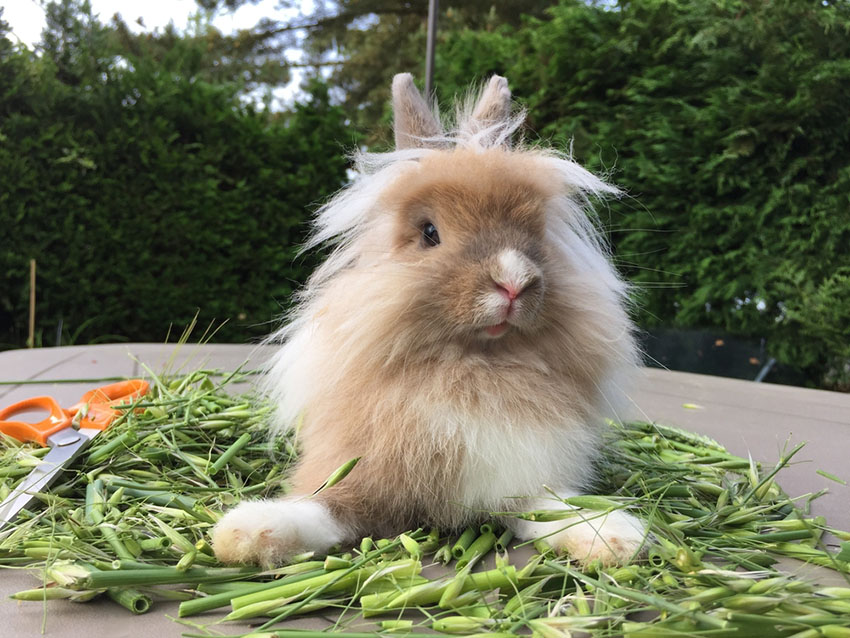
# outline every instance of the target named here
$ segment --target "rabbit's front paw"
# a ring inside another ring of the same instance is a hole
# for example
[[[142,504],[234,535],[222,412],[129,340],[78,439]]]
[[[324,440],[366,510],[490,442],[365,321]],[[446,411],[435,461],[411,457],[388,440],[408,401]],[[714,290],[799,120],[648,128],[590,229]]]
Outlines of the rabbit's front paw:
[[[548,541],[558,549],[564,551],[584,566],[598,559],[603,566],[622,565],[639,556],[646,537],[646,532],[642,523],[631,515],[621,511],[613,511],[606,514],[581,510],[582,519],[577,521],[573,518],[567,519],[574,524],[551,536]]]
[[[246,502],[239,505],[222,517],[212,531],[212,544],[217,558],[223,563],[252,563],[267,567],[281,564],[296,554],[308,551],[323,553],[344,539],[343,529],[323,504],[314,501],[304,500],[279,500]]]

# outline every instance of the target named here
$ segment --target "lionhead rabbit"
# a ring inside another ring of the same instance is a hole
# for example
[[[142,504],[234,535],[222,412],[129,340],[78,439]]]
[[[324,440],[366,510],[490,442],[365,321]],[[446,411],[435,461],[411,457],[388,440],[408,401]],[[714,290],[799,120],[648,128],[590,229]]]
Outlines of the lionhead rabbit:
[[[310,245],[336,242],[330,257],[311,277],[286,325],[273,337],[283,343],[266,376],[267,389],[278,402],[278,426],[288,428],[298,422],[302,454],[292,478],[292,495],[282,499],[242,503],[224,516],[212,532],[216,555],[223,561],[274,564],[306,550],[321,552],[369,533],[388,534],[429,525],[448,531],[488,518],[489,513],[572,508],[552,495],[573,496],[590,482],[604,420],[623,398],[622,384],[636,365],[636,350],[625,306],[625,291],[586,212],[588,196],[617,192],[578,165],[553,151],[510,147],[510,139],[524,117],[512,114],[506,79],[494,75],[478,97],[459,107],[455,127],[447,133],[414,86],[410,74],[400,74],[393,81],[396,151],[359,157],[360,178],[320,209]],[[583,562],[599,558],[605,565],[626,561],[637,553],[646,535],[642,524],[626,512],[595,513],[577,509],[571,517],[554,522],[531,522],[503,515],[502,521],[521,538],[542,537]],[[351,473],[337,485],[310,496],[333,471],[354,457],[362,457]]]

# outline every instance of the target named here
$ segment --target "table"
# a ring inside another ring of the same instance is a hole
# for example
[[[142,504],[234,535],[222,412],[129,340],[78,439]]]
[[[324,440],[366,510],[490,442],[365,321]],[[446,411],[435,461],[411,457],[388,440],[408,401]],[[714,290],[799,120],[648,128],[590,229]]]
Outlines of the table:
[[[850,481],[850,395],[655,369],[644,369],[631,395],[631,406],[623,418],[649,420],[689,429],[715,438],[733,453],[773,464],[783,451],[804,440],[808,445],[798,454],[793,465],[782,472],[779,482],[793,496],[829,489],[829,493],[813,503],[813,512],[825,515],[833,527],[850,530],[850,486],[840,484],[816,473],[817,469]],[[168,368],[169,372],[190,371],[202,367],[232,370],[241,365],[257,367],[271,351],[268,347],[226,344],[187,345],[149,344],[89,345],[0,352],[0,407],[39,393],[52,395],[63,405],[70,404],[105,377],[131,377],[145,374],[145,366],[159,373]],[[0,635],[9,638],[39,636],[44,622],[44,635],[65,638],[90,638],[94,635],[115,638],[144,636],[148,638],[178,637],[186,628],[166,617],[176,615],[176,604],[160,603],[145,616],[131,617],[125,610],[106,600],[80,604],[54,600],[44,609],[38,603],[21,603],[7,599],[10,594],[39,584],[31,575],[21,570],[4,570],[0,577]],[[247,625],[229,624],[220,628],[224,634],[250,631]],[[305,621],[307,627],[320,628],[324,622],[318,618]],[[235,390],[248,390],[247,383]],[[26,384],[8,384],[26,380]]]

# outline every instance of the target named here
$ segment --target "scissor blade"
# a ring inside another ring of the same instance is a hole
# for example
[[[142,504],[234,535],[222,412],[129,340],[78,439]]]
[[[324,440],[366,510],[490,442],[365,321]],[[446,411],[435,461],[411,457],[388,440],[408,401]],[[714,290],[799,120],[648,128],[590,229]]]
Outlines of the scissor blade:
[[[0,530],[17,516],[19,512],[29,504],[37,494],[47,488],[66,467],[71,464],[88,445],[93,437],[101,432],[97,429],[82,429],[75,431],[70,429],[61,432],[61,436],[56,436],[56,441],[50,441],[54,445],[41,461],[0,505]]]

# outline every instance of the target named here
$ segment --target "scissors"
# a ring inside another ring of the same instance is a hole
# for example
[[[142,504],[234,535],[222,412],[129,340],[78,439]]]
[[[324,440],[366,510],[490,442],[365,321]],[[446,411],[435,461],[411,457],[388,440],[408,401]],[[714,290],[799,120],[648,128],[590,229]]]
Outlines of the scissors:
[[[63,409],[53,397],[43,396],[26,399],[0,410],[0,431],[23,442],[36,442],[50,449],[41,461],[0,505],[0,529],[7,525],[40,492],[50,485],[61,472],[73,462],[98,434],[110,426],[116,418],[122,414],[118,407],[131,403],[148,392],[149,384],[139,378],[98,387],[84,394],[80,400],[69,409]],[[33,411],[48,412],[48,417],[36,423],[17,420],[12,420],[14,416]]]

